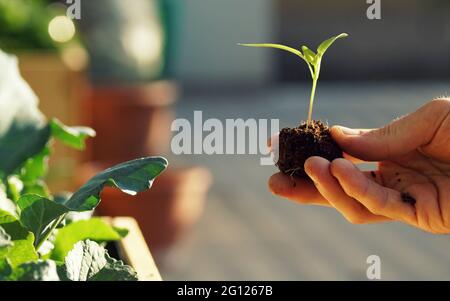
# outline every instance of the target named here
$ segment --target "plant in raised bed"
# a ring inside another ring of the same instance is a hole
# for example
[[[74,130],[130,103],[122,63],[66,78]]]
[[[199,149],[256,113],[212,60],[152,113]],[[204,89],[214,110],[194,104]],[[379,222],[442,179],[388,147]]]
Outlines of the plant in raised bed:
[[[111,186],[129,194],[135,194],[150,188],[154,180],[167,166],[167,160],[161,157],[150,157],[138,159],[120,164],[100,172],[75,192],[53,195],[45,184],[45,178],[48,167],[47,162],[55,139],[77,149],[83,149],[87,138],[96,135],[92,129],[84,127],[68,127],[55,119],[48,121],[37,108],[37,98],[29,87],[19,75],[16,58],[0,52],[0,222],[0,280],[70,280],[74,281],[119,280],[138,280],[135,271],[120,260],[110,257],[104,246],[106,242],[119,240],[127,234],[127,230],[113,227],[100,218],[91,218],[91,213],[101,201],[100,195],[104,186]]]
[[[299,126],[295,128],[285,128],[281,130],[279,135],[278,158],[277,165],[281,172],[296,177],[303,178],[307,178],[304,168],[304,164],[307,159],[312,156],[319,156],[331,160],[342,157],[343,155],[342,151],[335,141],[332,139],[329,127],[320,121],[312,119],[313,108],[317,85],[321,69],[322,60],[326,51],[336,40],[349,36],[345,33],[332,37],[321,43],[315,52],[306,46],[302,46],[301,49],[296,49],[286,46],[278,44],[239,44],[239,45],[251,47],[260,47],[280,49],[294,54],[302,59],[307,65],[312,78],[312,87],[309,104],[308,117],[306,122],[301,122]]]

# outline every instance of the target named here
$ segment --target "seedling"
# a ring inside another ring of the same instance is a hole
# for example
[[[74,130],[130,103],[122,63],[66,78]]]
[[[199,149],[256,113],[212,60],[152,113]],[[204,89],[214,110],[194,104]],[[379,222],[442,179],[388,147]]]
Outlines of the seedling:
[[[337,39],[349,37],[347,33],[342,33],[341,34],[330,38],[325,41],[321,43],[317,49],[317,53],[311,50],[306,46],[302,46],[300,50],[294,48],[279,44],[240,44],[238,45],[249,47],[255,47],[272,48],[284,50],[288,52],[292,53],[296,55],[306,62],[312,78],[312,88],[310,98],[308,113],[307,124],[310,125],[312,121],[313,108],[317,85],[319,78],[321,69],[321,65],[323,57],[325,53],[328,49]]]
[[[330,38],[320,44],[316,53],[306,46],[302,46],[300,50],[280,44],[238,44],[242,46],[270,48],[280,49],[294,54],[306,62],[312,78],[312,86],[309,104],[308,114],[306,123],[301,123],[296,129],[286,128],[281,131],[279,136],[278,159],[277,165],[282,172],[292,176],[303,177],[307,177],[303,166],[305,161],[312,156],[320,156],[330,160],[337,158],[342,157],[342,151],[332,138],[328,127],[319,121],[314,121],[312,118],[314,102],[318,80],[320,75],[322,60],[326,51],[337,40],[341,38],[346,38],[349,34],[344,33]]]

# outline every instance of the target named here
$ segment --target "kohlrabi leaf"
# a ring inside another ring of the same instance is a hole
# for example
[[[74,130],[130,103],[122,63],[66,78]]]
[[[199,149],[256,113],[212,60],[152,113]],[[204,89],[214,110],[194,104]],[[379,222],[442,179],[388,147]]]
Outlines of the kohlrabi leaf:
[[[47,125],[42,126],[40,123],[33,124],[31,120],[25,121],[26,117],[17,117],[12,125],[4,132],[0,132],[0,169],[5,175],[9,175],[15,171],[19,167],[29,158],[39,153],[46,145],[50,137],[50,131]],[[0,111],[0,121],[6,113]]]
[[[341,38],[345,38],[349,35],[345,33],[341,33],[341,34],[330,38],[320,44],[317,50],[317,53],[321,56],[325,55],[324,54],[331,45],[337,40]]]
[[[66,207],[46,198],[36,195],[29,194],[21,196],[18,202],[18,206],[20,210],[20,221],[22,225],[34,234],[35,238],[35,245],[39,245],[42,239],[42,235],[47,228],[54,220],[68,211]]]
[[[21,192],[22,195],[29,194],[33,194],[48,198],[51,198],[51,194],[49,189],[47,185],[44,181],[44,180],[39,179],[34,182],[28,183],[24,183],[24,186]]]
[[[23,187],[23,183],[17,176],[14,175],[10,176],[6,179],[7,193],[7,197],[15,202],[18,200],[21,194]]]
[[[50,150],[49,146],[45,146],[39,153],[32,157],[27,160],[21,169],[19,175],[21,181],[30,185],[37,181],[39,179],[43,178],[47,174],[48,166],[48,159],[50,154]]]
[[[60,281],[57,270],[57,266],[55,262],[51,260],[39,260],[35,262],[29,262],[22,264],[15,269],[11,275],[7,280],[18,281]]]
[[[53,119],[50,123],[52,136],[68,146],[72,147],[79,150],[83,150],[85,147],[85,140],[90,137],[95,137],[96,133],[94,130],[88,127],[70,127],[65,125],[57,119]]]
[[[7,197],[5,192],[0,188],[0,224],[11,222],[17,220],[17,210],[16,203],[11,200]]]
[[[74,222],[58,230],[54,243],[54,248],[51,254],[50,258],[54,260],[62,262],[69,252],[77,242],[89,239],[100,243],[110,241],[117,241],[124,237],[122,232],[115,229],[103,220],[99,218],[90,218],[92,219]]]
[[[20,75],[16,57],[0,52],[0,153],[0,172],[4,176],[8,176],[24,163],[29,158],[39,153],[46,145],[50,137],[50,127],[47,123],[46,119],[38,109],[38,99],[29,86]]]
[[[89,240],[77,242],[65,259],[65,264],[59,271],[60,278],[63,280],[76,281],[133,281],[137,280],[137,274],[133,271],[131,267],[124,265],[121,261],[117,261],[109,257],[107,251],[97,243]]]
[[[7,259],[10,265],[14,268],[21,264],[28,262],[38,260],[38,255],[35,250],[33,243],[34,243],[34,237],[32,233],[28,232],[24,229],[19,229],[20,225],[18,221],[10,224],[3,224],[2,226],[5,230],[11,237],[12,245],[6,248],[2,251],[0,251],[0,259]],[[23,233],[28,233],[24,236]]]
[[[72,211],[88,211],[93,209],[100,203],[100,194],[105,186],[112,186],[117,188],[126,193],[133,195],[146,190],[150,188],[155,178],[166,168],[168,164],[167,160],[161,157],[149,157],[138,159],[120,164],[110,168],[96,175],[84,185],[67,200],[61,203]]]
[[[12,246],[13,244],[11,240],[11,236],[7,234],[5,230],[0,225],[0,249]]]
[[[17,217],[13,213],[0,209],[0,225],[12,223],[16,221],[17,221]]]
[[[112,258],[106,253],[107,264],[96,274],[88,281],[138,281],[138,277],[135,271],[129,266],[125,265],[122,261]]]
[[[12,268],[9,262],[6,258],[2,257],[1,252],[2,252],[0,249],[0,281],[6,281],[11,274],[12,272]]]
[[[302,49],[304,56],[308,62],[308,63],[314,67],[316,64],[316,54],[306,46],[302,46]]]

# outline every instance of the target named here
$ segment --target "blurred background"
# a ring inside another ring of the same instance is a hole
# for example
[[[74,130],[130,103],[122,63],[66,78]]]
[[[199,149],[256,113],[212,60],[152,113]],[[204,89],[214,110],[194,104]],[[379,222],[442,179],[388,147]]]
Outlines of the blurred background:
[[[279,118],[281,126],[293,126],[306,117],[310,83],[304,64],[294,56],[273,50],[240,48],[236,43],[280,43],[296,47],[305,44],[313,47],[331,35],[347,31],[350,37],[337,43],[326,55],[318,89],[314,118],[352,127],[378,127],[436,97],[449,94],[450,86],[450,2],[446,0],[381,0],[382,20],[368,20],[365,13],[369,5],[360,0],[186,0],[82,0],[79,7],[71,5],[73,20],[65,16],[69,5],[64,1],[38,0],[0,0],[0,48],[18,56],[22,73],[41,99],[41,108],[48,117],[57,117],[67,124],[86,124],[95,128],[99,134],[90,144],[87,152],[79,154],[57,145],[50,176],[52,190],[71,190],[101,169],[114,163],[146,155],[165,155],[172,164],[150,191],[132,199],[111,190],[105,191],[99,215],[132,215],[138,220],[165,280],[366,280],[366,258],[373,254],[381,256],[383,280],[450,280],[450,237],[432,235],[396,223],[359,226],[351,225],[331,209],[301,206],[272,196],[266,187],[267,179],[277,169],[259,165],[259,156],[227,155],[173,155],[170,150],[171,124],[175,117],[193,120],[193,110],[202,110],[205,118]]]

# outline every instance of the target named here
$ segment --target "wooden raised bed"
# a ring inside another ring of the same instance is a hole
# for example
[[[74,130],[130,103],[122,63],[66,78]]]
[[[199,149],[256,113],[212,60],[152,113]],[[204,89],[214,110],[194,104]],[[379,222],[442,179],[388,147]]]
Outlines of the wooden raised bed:
[[[109,222],[112,226],[127,229],[129,232],[127,236],[116,243],[116,247],[121,258],[125,263],[133,267],[137,273],[140,281],[160,281],[162,280],[161,276],[146,242],[139,226],[135,219],[130,217],[104,217],[105,220]]]

